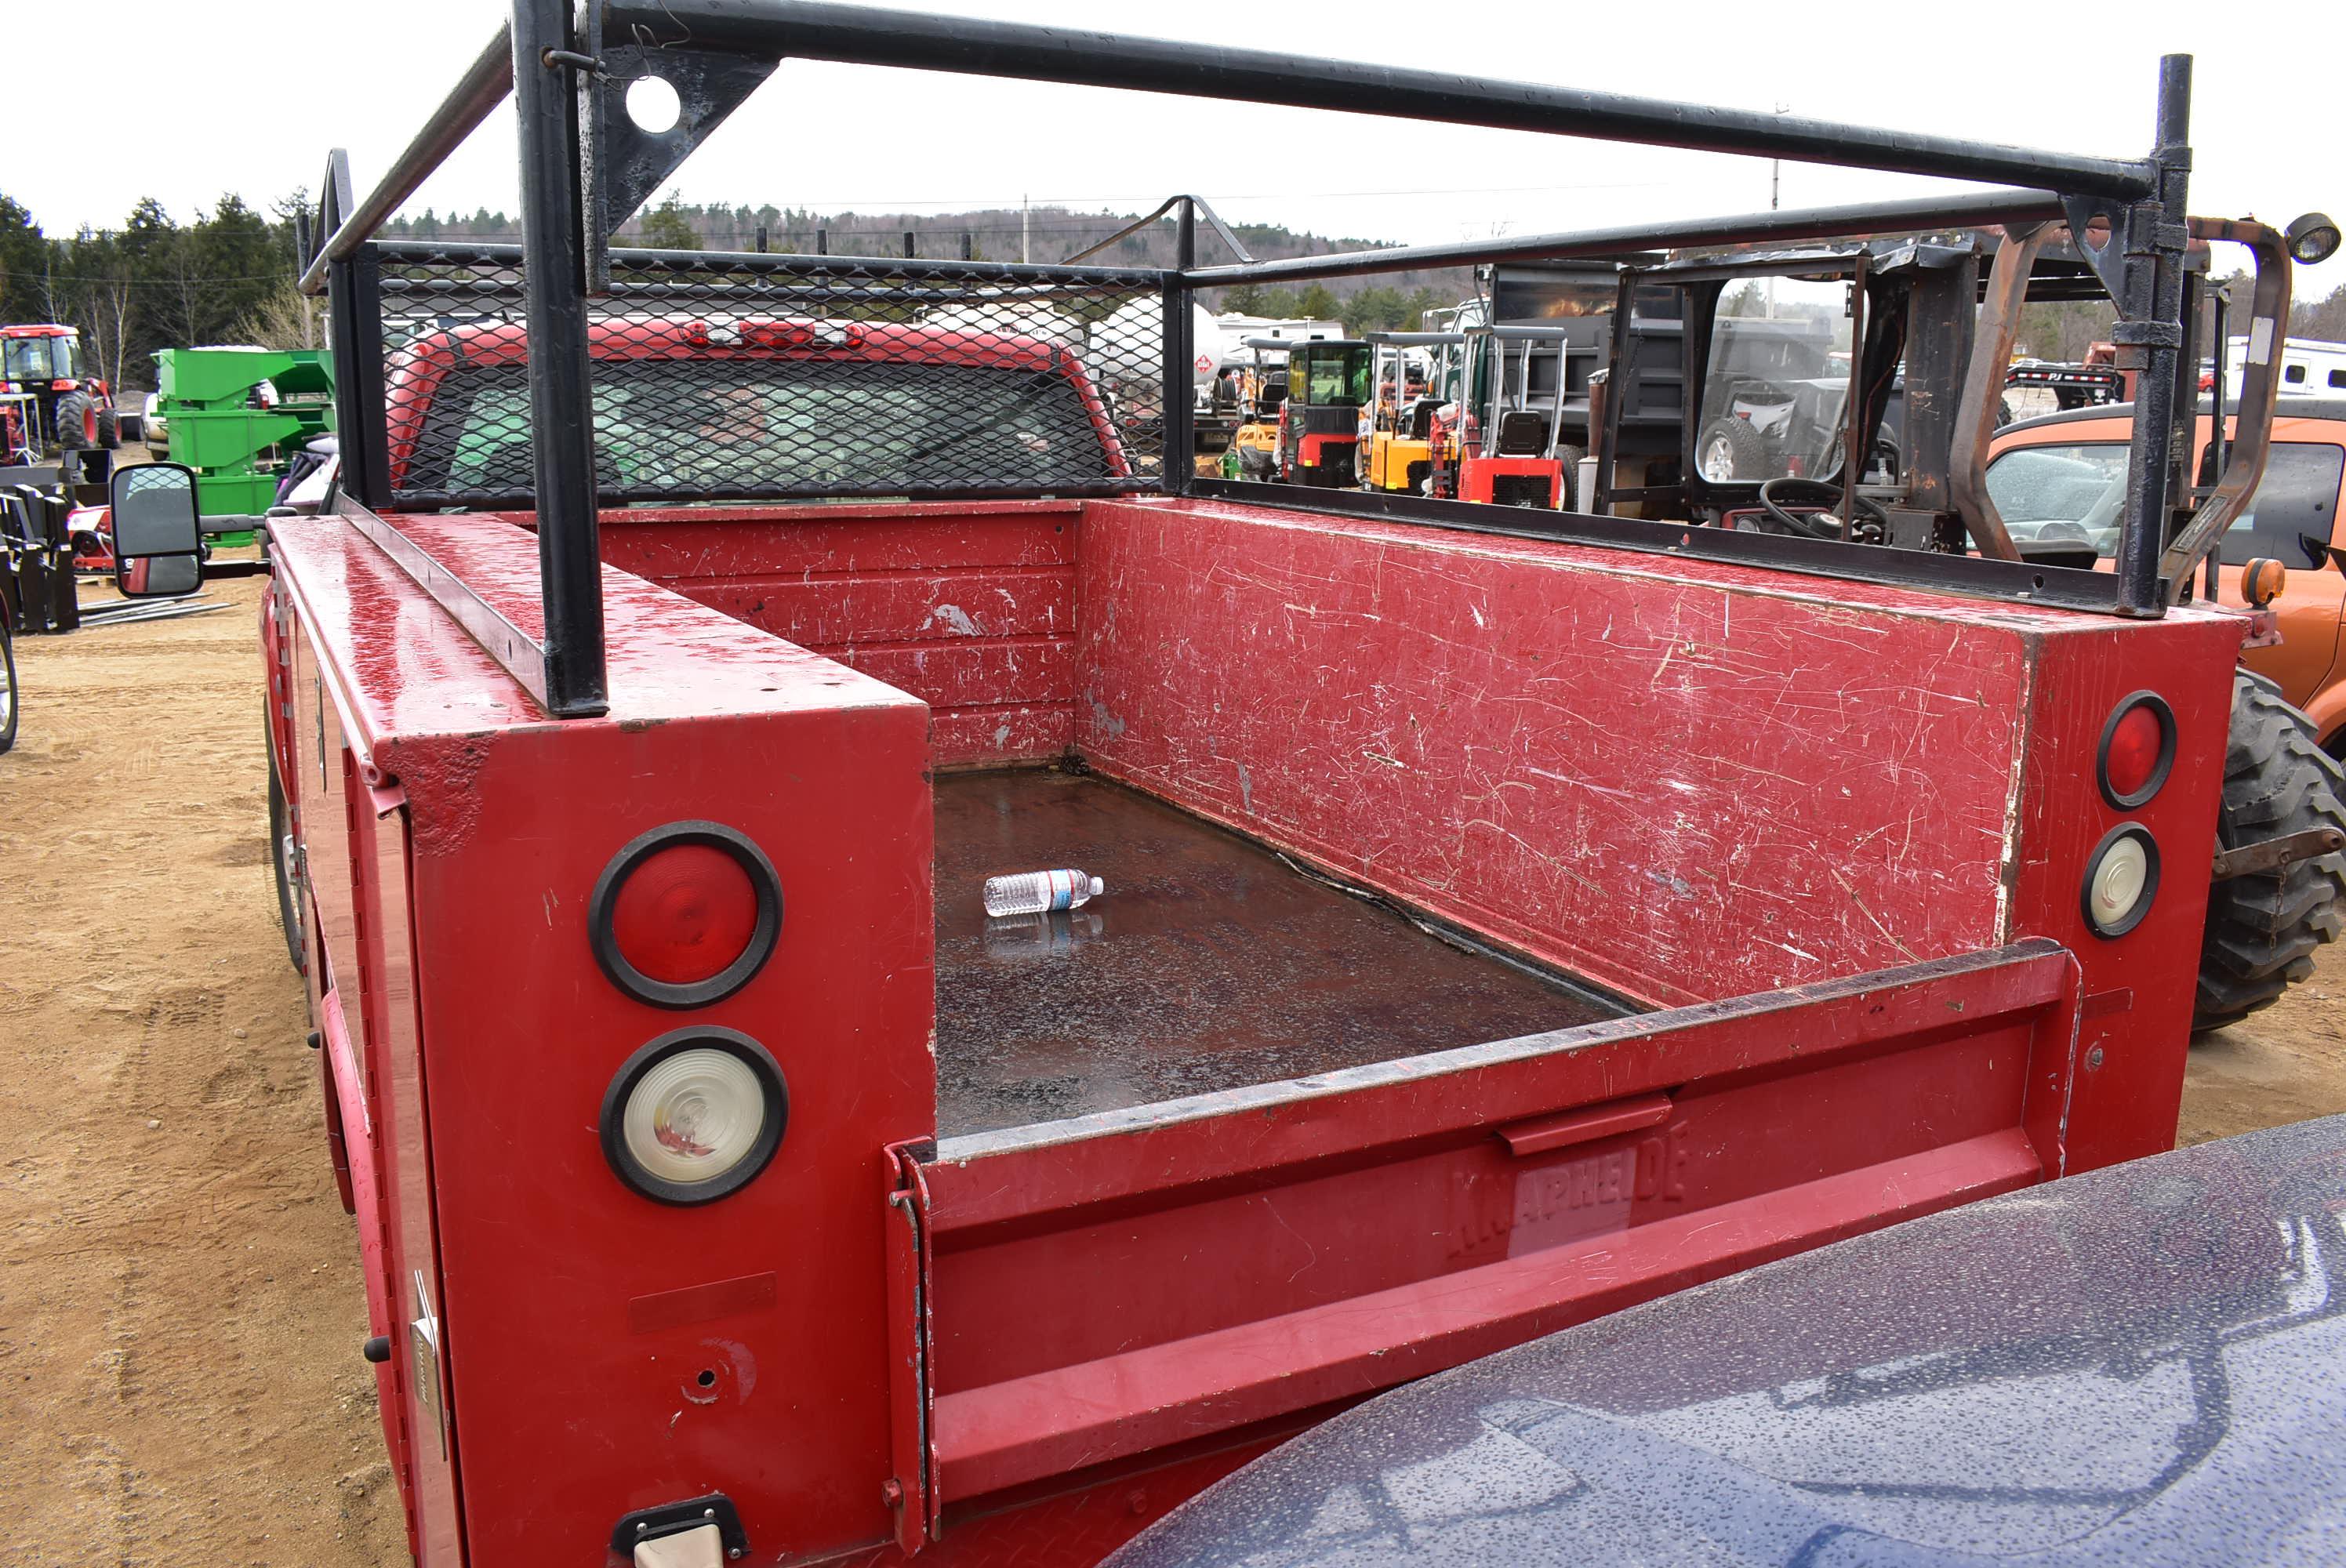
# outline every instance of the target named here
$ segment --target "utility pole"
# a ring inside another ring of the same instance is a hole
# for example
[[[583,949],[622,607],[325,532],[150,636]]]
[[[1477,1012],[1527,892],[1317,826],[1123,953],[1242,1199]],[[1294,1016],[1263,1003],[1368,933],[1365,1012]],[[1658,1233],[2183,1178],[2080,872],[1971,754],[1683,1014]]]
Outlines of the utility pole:
[[[1031,262],[1031,207],[1027,196],[1022,193],[1022,229],[1021,260],[1022,263]]]
[[[1780,196],[1780,158],[1771,158],[1770,212],[1779,210]],[[1770,275],[1768,284],[1768,317],[1772,320],[1776,315],[1776,280]],[[1773,112],[1779,115],[1786,114],[1790,107],[1787,104],[1779,102],[1773,105]]]
[[[1770,211],[1780,210],[1780,158],[1771,158],[1771,181]],[[1773,112],[1780,116],[1788,112],[1790,107],[1788,103],[1778,102],[1773,105]]]

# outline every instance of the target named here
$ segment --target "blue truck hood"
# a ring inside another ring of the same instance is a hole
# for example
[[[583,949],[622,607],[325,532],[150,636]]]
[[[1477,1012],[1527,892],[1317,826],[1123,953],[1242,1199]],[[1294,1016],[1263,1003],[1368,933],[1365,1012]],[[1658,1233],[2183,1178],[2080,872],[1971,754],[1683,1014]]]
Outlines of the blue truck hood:
[[[1414,1563],[1872,1567],[1918,1564],[2133,1565],[2346,1563],[2346,1115],[2180,1150],[1923,1219],[1650,1302],[1386,1394],[1314,1429],[1199,1495],[1118,1553],[1116,1568]]]

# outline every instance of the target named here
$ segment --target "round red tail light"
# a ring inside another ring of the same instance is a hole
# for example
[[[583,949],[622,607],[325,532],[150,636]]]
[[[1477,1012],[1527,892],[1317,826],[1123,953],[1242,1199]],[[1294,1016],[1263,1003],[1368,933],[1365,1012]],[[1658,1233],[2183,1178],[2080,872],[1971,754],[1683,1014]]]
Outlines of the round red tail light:
[[[607,867],[595,889],[589,910],[589,937],[599,965],[622,991],[655,1005],[678,1009],[705,1005],[734,993],[758,971],[774,948],[781,917],[781,895],[771,863],[745,836],[714,822],[685,821],[653,830],[625,846]]]
[[[2111,807],[2129,810],[2148,801],[2163,785],[2172,767],[2176,749],[2176,731],[2172,712],[2165,701],[2154,693],[2141,690],[2122,700],[2106,724],[2099,748],[2096,775],[2102,793]]]
[[[662,983],[687,984],[706,981],[723,972],[746,950],[756,927],[760,902],[750,875],[729,854],[704,843],[683,843],[658,849],[628,876],[613,900],[612,936],[618,952],[639,972]]]

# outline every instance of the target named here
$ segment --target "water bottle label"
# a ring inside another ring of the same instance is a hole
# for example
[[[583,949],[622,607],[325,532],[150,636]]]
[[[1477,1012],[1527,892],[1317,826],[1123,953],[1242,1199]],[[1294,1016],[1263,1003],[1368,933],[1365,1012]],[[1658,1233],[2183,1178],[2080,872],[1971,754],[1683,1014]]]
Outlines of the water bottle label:
[[[1070,909],[1075,890],[1075,876],[1071,871],[1056,870],[1046,873],[1049,897],[1047,907],[1049,911],[1065,911]]]

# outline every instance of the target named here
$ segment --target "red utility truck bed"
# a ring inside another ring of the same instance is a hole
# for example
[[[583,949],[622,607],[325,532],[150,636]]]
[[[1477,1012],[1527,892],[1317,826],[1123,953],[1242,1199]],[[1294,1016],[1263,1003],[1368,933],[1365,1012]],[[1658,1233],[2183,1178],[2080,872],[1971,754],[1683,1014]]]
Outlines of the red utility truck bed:
[[[759,1560],[808,1558],[892,1539],[946,1562],[1046,1540],[1056,1556],[1094,1555],[1267,1442],[1343,1402],[1564,1323],[1858,1230],[2171,1141],[2206,881],[2178,873],[2123,940],[2086,932],[2076,890],[2113,818],[2090,782],[2105,721],[2130,692],[2161,693],[2189,747],[2224,733],[2238,621],[2188,609],[2146,623],[1544,542],[1190,500],[619,511],[603,521],[610,713],[553,723],[415,579],[540,636],[535,543],[518,518],[332,516],[274,524],[286,726],[313,892],[311,975],[338,1121],[365,1236],[373,1322],[404,1347],[380,1390],[428,1561],[597,1562],[596,1520],[715,1490],[757,1519]],[[587,963],[590,893],[623,845],[665,822],[718,817],[770,857],[786,900],[774,958],[734,994],[694,1012],[638,1002]],[[768,1168],[719,1204],[674,1208],[621,1186],[595,1135],[607,1083],[648,1040],[714,1025],[755,1038],[788,1077],[789,1128]],[[1059,863],[1103,875],[1109,893],[1061,928],[987,931],[974,911],[982,876]],[[2165,842],[2204,846],[2219,780],[2194,771],[2127,816]]]

